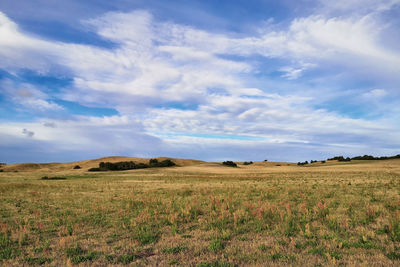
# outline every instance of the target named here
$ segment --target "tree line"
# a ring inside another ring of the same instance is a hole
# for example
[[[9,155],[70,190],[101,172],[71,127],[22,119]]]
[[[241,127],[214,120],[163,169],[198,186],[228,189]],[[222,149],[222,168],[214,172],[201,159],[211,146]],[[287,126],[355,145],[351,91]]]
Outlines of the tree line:
[[[338,156],[326,159],[329,161],[336,160],[340,162],[348,162],[352,160],[383,160],[396,159],[400,159],[400,154],[393,156],[389,156],[375,157],[371,155],[356,156],[351,158],[350,157]],[[309,164],[308,160],[303,162],[299,162],[296,164],[300,166]],[[313,163],[318,162],[317,160],[311,160],[310,163]],[[323,161],[319,161],[322,163],[325,163],[324,159]]]
[[[91,168],[87,171],[118,171],[122,170],[141,169],[145,168],[162,167],[169,167],[177,165],[172,161],[168,159],[161,161],[156,160],[158,159],[150,159],[148,164],[142,163],[136,163],[133,161],[126,161],[111,163],[113,162],[100,162],[98,168]]]

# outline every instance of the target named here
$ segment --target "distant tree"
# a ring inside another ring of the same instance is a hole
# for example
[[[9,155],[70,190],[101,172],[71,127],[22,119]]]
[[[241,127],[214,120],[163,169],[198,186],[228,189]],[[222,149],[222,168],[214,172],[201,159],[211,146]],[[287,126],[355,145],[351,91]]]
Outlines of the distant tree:
[[[327,159],[330,160],[336,160],[340,162],[351,161],[351,159],[349,157],[345,158],[342,156],[336,156],[332,158]]]
[[[164,160],[158,163],[157,166],[158,167],[171,167],[177,165],[172,161],[173,160],[167,159],[165,160]]]
[[[222,164],[226,166],[233,167],[237,167],[237,164],[232,161],[224,161]]]
[[[306,162],[298,162],[297,165],[300,166],[307,165],[308,163],[308,161],[304,161]]]
[[[176,164],[172,161],[169,159],[164,160],[160,162],[156,159],[150,159],[149,164],[141,163],[136,164],[136,163],[132,161],[114,162],[116,163],[108,162],[100,162],[98,168],[92,168],[88,170],[90,171],[118,171],[123,170],[140,169],[152,167],[166,167],[175,166]]]
[[[150,159],[149,162],[150,167],[151,166],[155,166],[159,163],[157,159]]]
[[[80,169],[82,168],[78,165],[76,165],[72,168],[75,169]]]

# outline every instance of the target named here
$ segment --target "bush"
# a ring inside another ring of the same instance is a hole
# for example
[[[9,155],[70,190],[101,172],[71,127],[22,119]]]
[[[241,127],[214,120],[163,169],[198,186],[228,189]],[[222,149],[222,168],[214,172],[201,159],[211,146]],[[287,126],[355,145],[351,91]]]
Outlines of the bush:
[[[160,162],[156,159],[150,159],[149,164],[141,163],[136,164],[135,162],[131,161],[117,162],[113,163],[109,162],[100,162],[98,168],[92,168],[87,171],[118,171],[123,170],[140,169],[154,167],[168,167],[177,165],[171,160],[169,159],[164,160]]]
[[[379,159],[374,157],[374,156],[369,155],[366,155],[362,156],[357,156],[352,158],[352,160],[370,160]]]
[[[139,169],[144,168],[148,168],[149,166],[143,163],[136,164],[135,162],[131,161],[126,161],[122,162],[118,162],[114,163],[108,162],[100,162],[99,165],[99,169],[102,171],[111,171],[124,170]]]
[[[224,161],[222,164],[226,166],[233,167],[237,167],[237,164],[232,161]]]
[[[72,168],[74,169],[80,169],[82,168],[78,165],[77,165]]]
[[[250,165],[254,163],[251,161],[249,162],[244,162],[243,165]]]
[[[351,160],[349,157],[345,158],[342,156],[336,156],[332,158],[327,159],[330,160],[336,160],[340,162],[352,161]]]
[[[308,161],[304,161],[306,162],[298,162],[297,164],[298,166],[307,165],[308,163]]]
[[[155,166],[159,163],[157,159],[150,159],[149,162],[150,167],[151,166]]]
[[[56,176],[52,177],[45,176],[41,177],[41,180],[66,180],[66,177],[58,177]]]
[[[152,159],[150,161],[150,166],[153,167],[169,167],[177,165],[172,161],[169,159],[164,160],[160,162],[159,162],[155,159]],[[157,162],[155,163],[154,164],[154,160]],[[153,160],[153,164],[151,163],[152,161]]]

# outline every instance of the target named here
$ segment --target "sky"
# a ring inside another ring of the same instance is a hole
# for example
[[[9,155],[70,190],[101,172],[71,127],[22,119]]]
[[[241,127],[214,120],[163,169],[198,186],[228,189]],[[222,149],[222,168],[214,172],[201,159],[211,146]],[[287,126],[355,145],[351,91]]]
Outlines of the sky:
[[[370,154],[377,156],[400,154],[400,0],[246,0],[168,0],[95,0],[71,0],[65,1],[43,0],[2,0],[0,4],[0,162],[67,162],[115,155],[147,158],[161,156],[218,161],[228,160],[241,161],[290,161],[319,160],[338,155],[351,156]]]

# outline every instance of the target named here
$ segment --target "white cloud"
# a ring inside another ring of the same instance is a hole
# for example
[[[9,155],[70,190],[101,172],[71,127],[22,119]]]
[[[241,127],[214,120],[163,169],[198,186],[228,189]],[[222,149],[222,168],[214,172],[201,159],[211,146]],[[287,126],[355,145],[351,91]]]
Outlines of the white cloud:
[[[155,138],[142,133],[199,133],[262,136],[276,143],[307,143],[318,142],[333,145],[337,143],[338,135],[343,135],[342,141],[353,144],[360,144],[363,140],[376,138],[379,142],[382,131],[393,132],[398,128],[392,122],[372,121],[353,119],[325,110],[313,108],[318,97],[305,97],[301,89],[280,95],[268,93],[272,88],[254,87],[246,78],[255,79],[254,74],[260,71],[258,65],[242,58],[255,55],[267,58],[276,58],[289,62],[276,70],[285,72],[283,77],[291,80],[298,79],[309,69],[332,64],[344,72],[353,70],[364,75],[383,71],[393,80],[398,80],[400,59],[399,52],[386,49],[381,40],[383,27],[373,15],[367,14],[351,17],[328,17],[320,14],[293,20],[288,28],[267,32],[260,30],[261,34],[239,38],[226,34],[217,34],[178,24],[158,21],[146,10],[127,13],[109,13],[99,18],[87,21],[85,25],[104,38],[117,43],[117,47],[109,49],[90,46],[48,41],[22,33],[16,24],[0,12],[0,67],[7,69],[29,68],[39,72],[66,71],[73,79],[73,87],[65,90],[64,98],[81,103],[103,105],[116,108],[124,116],[99,119],[89,118],[80,118],[75,121],[58,121],[50,122],[64,127],[47,127],[44,122],[8,127],[6,133],[10,135],[20,135],[21,128],[31,129],[35,132],[34,139],[61,145],[65,149],[72,148],[96,146],[103,138],[118,139],[117,146],[121,148],[130,140],[134,145],[142,138],[147,141]],[[61,108],[39,90],[23,88],[15,91],[13,99],[24,106],[40,110],[56,110]],[[167,106],[171,102],[195,105],[192,110],[177,109]],[[376,89],[364,94],[383,97],[385,92]],[[106,142],[98,147],[107,150],[111,146]],[[397,144],[399,135],[393,134],[391,140]],[[198,142],[198,137],[195,141],[185,136],[185,142]],[[143,125],[135,124],[135,120],[140,120]],[[135,129],[130,133],[132,123]]]
[[[297,79],[302,75],[303,69],[299,68],[300,69],[296,69],[291,67],[286,67],[279,69],[283,72],[285,72],[285,74],[281,76],[289,80],[293,80]]]
[[[30,138],[34,136],[35,133],[32,131],[30,131],[24,128],[22,131],[22,133],[28,137],[30,137]]]
[[[61,106],[48,100],[49,96],[34,86],[30,84],[24,83],[18,83],[13,81],[9,79],[5,79],[0,81],[0,87],[1,91],[0,94],[4,95],[6,98],[17,105],[22,107],[31,111],[41,111],[39,112],[48,111],[56,111],[65,109]]]
[[[363,94],[365,96],[363,97],[372,98],[381,98],[386,96],[387,95],[387,91],[383,89],[374,89],[368,92]]]
[[[124,151],[128,148],[140,147],[143,151],[152,141],[156,145],[159,141],[155,138],[143,133],[143,128],[140,123],[134,121],[125,116],[95,117],[77,116],[72,119],[68,120],[46,119],[29,122],[14,122],[0,123],[0,134],[8,135],[14,137],[16,142],[18,142],[18,137],[21,136],[21,128],[23,134],[33,138],[38,141],[45,142],[57,147],[62,150],[81,150],[85,149],[98,151],[102,149],[110,151],[116,150]],[[5,145],[5,141],[11,144],[9,140],[1,140],[0,145]],[[57,124],[57,128],[52,126]]]
[[[45,100],[41,99],[33,99],[27,98],[29,99],[25,99],[18,103],[28,108],[35,110],[43,111],[54,110],[63,110],[63,107],[55,103],[49,102]]]

